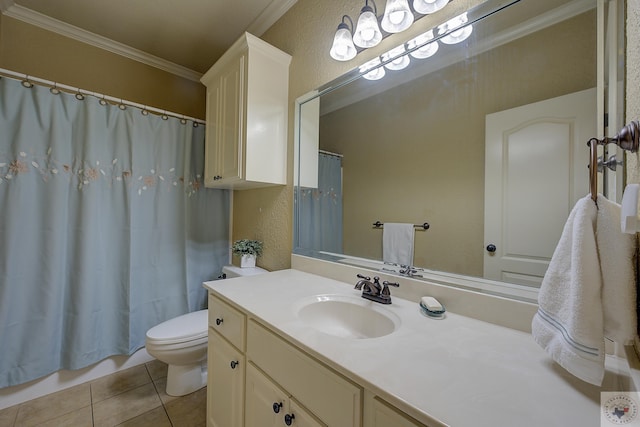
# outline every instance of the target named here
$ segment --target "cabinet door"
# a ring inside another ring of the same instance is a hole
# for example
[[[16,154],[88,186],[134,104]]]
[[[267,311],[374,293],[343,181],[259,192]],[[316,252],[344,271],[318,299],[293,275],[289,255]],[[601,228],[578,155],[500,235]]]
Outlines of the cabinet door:
[[[376,397],[372,401],[372,427],[427,427],[422,424],[409,418]]]
[[[244,375],[245,365],[244,356],[233,347],[214,331],[210,330],[208,346],[208,379],[207,402],[207,427],[228,427],[243,426],[244,402]]]
[[[215,185],[221,176],[218,145],[219,137],[220,105],[220,79],[214,79],[216,80],[207,87],[206,103],[207,119],[205,146],[205,186],[211,186]]]
[[[219,120],[217,144],[218,158],[218,167],[221,184],[240,179],[243,173],[242,165],[245,134],[244,136],[245,114],[245,71],[246,53],[232,61],[221,70],[220,83]]]
[[[317,420],[317,419],[303,408],[295,399],[291,398],[289,402],[289,410],[281,419],[282,424],[278,425],[290,425],[296,427],[326,427],[326,425]]]
[[[288,408],[288,397],[286,393],[277,386],[264,375],[252,364],[248,362],[247,366],[246,383],[246,402],[245,427],[267,427],[283,425],[283,418]]]

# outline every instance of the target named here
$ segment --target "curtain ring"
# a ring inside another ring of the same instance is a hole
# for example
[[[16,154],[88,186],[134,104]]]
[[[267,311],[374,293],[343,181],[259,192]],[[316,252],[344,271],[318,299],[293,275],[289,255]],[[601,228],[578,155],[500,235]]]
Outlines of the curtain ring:
[[[168,116],[166,113],[166,110],[161,116],[162,120],[166,120],[164,121],[168,120],[169,117]]]
[[[147,116],[149,113],[145,106],[141,111],[141,113],[143,116]]]
[[[29,79],[28,75],[25,75],[25,77],[21,82],[22,86],[26,88],[31,88],[34,86],[32,82],[29,81]]]
[[[184,116],[180,119],[180,123],[184,125],[185,123],[186,125],[187,121],[184,117]]]
[[[50,92],[55,95],[59,95],[61,92],[57,87],[57,83],[54,83],[53,87],[50,88]]]
[[[99,99],[99,104],[103,106],[106,106],[107,104],[107,102],[104,96],[103,97]]]
[[[85,99],[84,93],[83,95],[79,89],[78,88],[78,92],[75,94],[75,98],[80,101],[81,101]]]
[[[118,107],[119,109],[124,111],[127,108],[122,99],[121,100],[120,104],[118,104]]]

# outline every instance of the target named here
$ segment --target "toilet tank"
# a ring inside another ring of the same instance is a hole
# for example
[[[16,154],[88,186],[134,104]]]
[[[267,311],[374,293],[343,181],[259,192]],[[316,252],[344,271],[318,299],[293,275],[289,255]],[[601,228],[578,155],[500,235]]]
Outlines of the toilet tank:
[[[243,268],[231,265],[227,265],[222,268],[222,272],[227,278],[231,278],[245,276],[250,276],[262,274],[268,272],[268,271],[259,267]]]

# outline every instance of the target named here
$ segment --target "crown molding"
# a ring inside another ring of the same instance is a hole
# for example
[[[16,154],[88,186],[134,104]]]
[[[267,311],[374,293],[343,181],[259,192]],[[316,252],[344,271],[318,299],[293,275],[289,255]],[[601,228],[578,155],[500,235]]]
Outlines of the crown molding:
[[[79,41],[108,51],[142,63],[168,72],[193,81],[199,82],[202,74],[188,68],[163,59],[107,38],[63,22],[19,5],[13,4],[13,0],[0,0],[0,6],[9,5],[2,13],[7,16],[41,28]]]
[[[263,34],[295,4],[297,3],[297,0],[273,0],[253,22],[249,26],[246,31],[258,37]]]
[[[14,4],[14,0],[0,0],[0,13],[3,13],[10,7]]]

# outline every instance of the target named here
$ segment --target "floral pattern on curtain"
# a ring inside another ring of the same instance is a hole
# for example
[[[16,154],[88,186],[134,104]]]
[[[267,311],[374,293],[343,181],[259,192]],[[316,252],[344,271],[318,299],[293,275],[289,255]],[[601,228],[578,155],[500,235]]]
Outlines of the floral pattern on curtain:
[[[130,354],[144,346],[146,331],[159,322],[206,306],[206,294],[201,282],[215,279],[228,259],[230,200],[229,191],[203,189],[204,125],[183,124],[177,119],[142,114],[138,108],[103,105],[92,96],[80,101],[70,94],[53,94],[44,86],[24,87],[16,80],[0,77],[0,344],[0,387],[19,384],[62,369],[80,369],[115,354]]]

